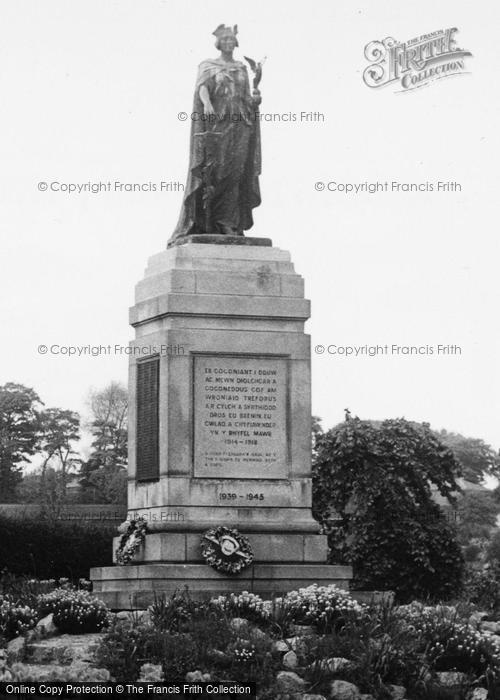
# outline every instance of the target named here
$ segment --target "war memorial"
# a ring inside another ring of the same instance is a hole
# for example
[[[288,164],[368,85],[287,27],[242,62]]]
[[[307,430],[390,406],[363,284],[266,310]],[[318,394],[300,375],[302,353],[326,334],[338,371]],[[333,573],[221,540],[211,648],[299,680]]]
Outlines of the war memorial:
[[[113,609],[144,608],[160,593],[171,593],[187,586],[191,596],[203,597],[246,590],[268,597],[314,583],[347,587],[352,576],[351,567],[327,565],[327,540],[311,513],[311,398],[310,343],[303,327],[310,315],[309,301],[304,298],[304,281],[296,272],[289,252],[274,247],[270,238],[244,235],[253,225],[252,210],[261,203],[259,184],[261,161],[259,106],[262,64],[247,58],[252,74],[251,86],[246,65],[232,57],[237,44],[237,27],[219,26],[214,32],[220,56],[200,63],[195,89],[191,132],[188,176],[179,221],[166,249],[150,257],[143,279],[138,282],[129,321],[135,330],[129,364],[129,419],[128,516],[113,544],[116,565],[91,570],[94,592]],[[129,541],[139,542],[137,532],[142,538],[128,559],[121,556]]]

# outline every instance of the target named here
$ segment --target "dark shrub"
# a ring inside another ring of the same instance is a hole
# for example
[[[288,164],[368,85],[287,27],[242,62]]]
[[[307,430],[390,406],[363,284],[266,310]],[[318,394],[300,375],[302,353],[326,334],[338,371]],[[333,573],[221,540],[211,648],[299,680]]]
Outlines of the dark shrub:
[[[149,633],[150,629],[140,625],[131,627],[129,623],[121,621],[115,621],[111,626],[96,652],[95,658],[97,667],[106,668],[117,683],[134,683],[138,678],[141,665],[147,661],[143,656],[144,637]]]
[[[329,536],[331,562],[353,565],[356,587],[372,590],[394,590],[398,600],[402,602],[418,598],[438,600],[453,598],[460,591],[464,567],[463,555],[457,541],[455,528],[448,524],[440,507],[435,503],[431,486],[453,503],[453,492],[459,489],[456,480],[461,468],[452,452],[439,441],[428,425],[409,422],[404,419],[388,420],[378,423],[353,418],[347,412],[346,421],[321,437],[313,467],[313,512]]]
[[[112,537],[116,535],[115,525],[98,526],[94,524],[87,524],[62,522],[56,523],[44,520],[13,520],[0,516],[0,570],[6,568],[13,574],[31,576],[43,579],[67,577],[73,580],[88,576],[90,568],[96,566],[112,565]]]
[[[500,571],[498,566],[493,568],[477,571],[472,570],[468,572],[465,583],[463,597],[467,601],[476,605],[483,610],[494,612],[500,610]]]

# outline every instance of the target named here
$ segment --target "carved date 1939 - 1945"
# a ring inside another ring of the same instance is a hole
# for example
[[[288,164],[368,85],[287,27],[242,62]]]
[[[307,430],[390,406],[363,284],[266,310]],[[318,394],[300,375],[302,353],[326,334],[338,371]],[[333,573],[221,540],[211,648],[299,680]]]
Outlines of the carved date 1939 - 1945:
[[[219,500],[235,501],[241,499],[248,501],[260,501],[264,500],[264,493],[253,493],[239,494],[231,492],[220,492],[219,495]]]

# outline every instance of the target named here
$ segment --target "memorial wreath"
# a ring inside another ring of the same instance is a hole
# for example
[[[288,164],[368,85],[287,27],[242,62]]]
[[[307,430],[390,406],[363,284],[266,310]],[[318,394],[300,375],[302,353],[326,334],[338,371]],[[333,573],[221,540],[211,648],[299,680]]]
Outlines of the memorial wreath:
[[[120,565],[124,565],[128,564],[145,541],[147,526],[146,520],[142,518],[138,518],[130,521],[125,532],[121,537],[116,553],[116,562]]]
[[[219,572],[234,575],[238,574],[252,563],[254,557],[249,540],[243,536],[236,529],[232,529],[222,526],[204,532],[201,543],[201,550],[206,563]]]

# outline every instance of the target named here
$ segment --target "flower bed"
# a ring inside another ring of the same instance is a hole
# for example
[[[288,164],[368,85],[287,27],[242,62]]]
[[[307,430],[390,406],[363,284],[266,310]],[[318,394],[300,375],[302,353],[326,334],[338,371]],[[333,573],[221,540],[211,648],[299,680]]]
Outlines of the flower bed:
[[[234,618],[242,618],[259,623],[265,623],[271,616],[273,607],[271,601],[264,601],[260,596],[245,591],[240,594],[233,593],[212,599],[212,605],[217,607],[227,615]]]
[[[415,700],[439,698],[452,687],[456,698],[467,700],[474,688],[488,689],[491,697],[500,697],[500,634],[487,633],[470,618],[471,609],[442,606],[427,606],[417,603],[397,607],[387,600],[378,605],[360,605],[347,592],[332,586],[310,586],[269,602],[250,592],[221,596],[205,602],[193,601],[186,590],[169,598],[159,595],[147,614],[111,616],[103,604],[88,593],[63,582],[58,588],[37,595],[38,608],[24,607],[22,598],[15,601],[3,595],[0,601],[0,619],[9,620],[9,637],[24,633],[42,615],[51,612],[60,631],[75,632],[105,629],[95,662],[100,672],[119,682],[132,682],[140,679],[230,680],[257,683],[259,699],[270,700],[285,695],[309,693],[329,697],[340,691],[371,694],[376,700],[405,695]],[[22,676],[22,669],[17,665],[16,670]]]
[[[325,632],[331,631],[336,626],[343,624],[351,615],[362,615],[364,607],[353,599],[348,592],[338,588],[334,585],[320,587],[316,583],[308,587],[288,593],[283,600],[284,607],[289,610],[293,620],[296,624],[313,625],[318,631]]]
[[[108,623],[108,611],[105,605],[89,592],[90,582],[82,578],[76,587],[67,578],[42,580],[15,577],[4,574],[0,578],[0,619],[0,647],[2,639],[7,641],[26,632],[36,626],[39,620],[49,614],[53,614],[53,622],[60,631],[73,634],[101,631]]]
[[[77,634],[100,631],[105,627],[108,621],[108,611],[104,603],[96,598],[86,591],[62,589],[56,589],[50,593],[39,596],[39,609],[42,616],[53,613],[53,622],[62,633]]]
[[[37,611],[29,606],[18,603],[13,597],[6,595],[0,595],[0,637],[9,640],[23,633],[29,629],[35,626],[38,619]]]

